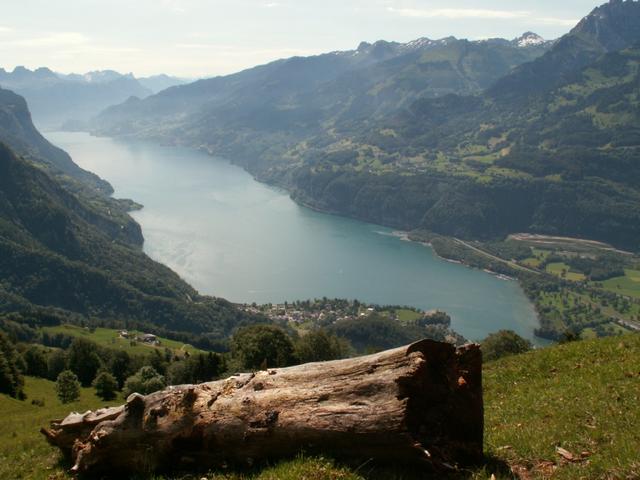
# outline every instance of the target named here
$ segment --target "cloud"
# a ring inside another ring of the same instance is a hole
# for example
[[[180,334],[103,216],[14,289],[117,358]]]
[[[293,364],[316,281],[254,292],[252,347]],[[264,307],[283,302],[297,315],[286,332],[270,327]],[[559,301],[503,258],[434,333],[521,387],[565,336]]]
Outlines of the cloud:
[[[579,19],[566,19],[551,17],[535,17],[533,20],[540,24],[544,25],[565,26],[572,27],[578,24]]]
[[[578,19],[568,19],[553,17],[540,17],[529,11],[518,11],[482,9],[470,9],[454,8],[432,9],[400,8],[388,7],[387,10],[400,16],[416,18],[436,18],[459,19],[521,19],[539,25],[567,26],[572,27],[578,23]]]
[[[57,33],[52,33],[44,36],[29,38],[18,39],[5,42],[11,45],[21,47],[58,47],[79,45],[83,45],[89,43],[89,38],[82,33],[74,32],[59,32]]]
[[[183,1],[179,0],[161,0],[162,6],[167,9],[174,13],[181,14],[186,13],[186,9],[183,3]]]
[[[492,19],[505,19],[524,18],[529,17],[532,13],[525,11],[511,11],[501,10],[479,9],[466,9],[454,8],[432,9],[400,8],[388,7],[388,10],[401,16],[417,18],[443,18],[456,19],[469,18]]]
[[[316,54],[318,53],[310,50],[291,48],[258,48],[244,47],[232,45],[227,45],[204,43],[181,43],[174,46],[178,49],[185,50],[206,50],[218,56],[252,56],[282,58],[294,56],[304,56]]]

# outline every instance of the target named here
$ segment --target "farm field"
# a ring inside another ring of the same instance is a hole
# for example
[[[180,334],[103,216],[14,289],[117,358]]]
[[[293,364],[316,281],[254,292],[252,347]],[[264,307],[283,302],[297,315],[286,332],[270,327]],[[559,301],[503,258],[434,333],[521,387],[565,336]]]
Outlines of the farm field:
[[[640,270],[625,269],[625,277],[616,277],[602,282],[604,289],[618,294],[636,298],[640,298]]]
[[[158,336],[159,346],[120,337],[118,330],[105,328],[96,328],[92,330],[78,326],[65,324],[53,327],[43,327],[42,331],[51,335],[62,334],[74,337],[78,337],[85,338],[105,347],[113,349],[124,350],[131,354],[143,355],[149,353],[154,349],[163,349],[168,348],[177,353],[184,353],[195,354],[204,352],[190,345],[164,338]],[[137,331],[129,331],[130,338],[133,338],[144,333]]]

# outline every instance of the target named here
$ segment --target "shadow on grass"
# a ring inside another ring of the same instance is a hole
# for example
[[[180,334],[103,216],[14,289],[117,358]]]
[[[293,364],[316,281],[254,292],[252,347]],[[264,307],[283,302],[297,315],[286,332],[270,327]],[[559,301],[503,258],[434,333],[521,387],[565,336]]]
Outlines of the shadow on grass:
[[[487,456],[482,464],[470,468],[444,469],[435,470],[421,465],[410,466],[406,465],[380,464],[370,460],[359,463],[334,461],[325,457],[311,456],[298,456],[293,459],[262,463],[251,467],[233,467],[221,469],[166,472],[162,474],[128,476],[128,480],[199,480],[203,478],[219,480],[247,480],[258,479],[262,473],[267,473],[266,477],[270,480],[282,478],[287,480],[293,477],[286,471],[289,463],[308,462],[310,469],[306,474],[313,474],[310,478],[319,480],[347,478],[345,474],[359,477],[365,480],[418,480],[445,479],[456,480],[489,479],[493,473],[499,479],[518,479],[507,463],[498,457]],[[79,480],[88,480],[123,479],[122,474],[103,474],[98,476],[80,475]],[[68,472],[72,465],[68,459],[60,458],[57,466]],[[313,472],[313,463],[323,467]]]
[[[472,467],[467,468],[441,469],[436,470],[427,468],[423,466],[413,466],[373,465],[365,465],[355,468],[351,465],[353,472],[358,474],[366,480],[416,480],[439,479],[462,480],[477,478],[490,478],[492,474],[501,479],[512,479],[517,480],[518,477],[513,474],[509,465],[503,460],[497,457],[491,456],[487,456],[482,464]]]

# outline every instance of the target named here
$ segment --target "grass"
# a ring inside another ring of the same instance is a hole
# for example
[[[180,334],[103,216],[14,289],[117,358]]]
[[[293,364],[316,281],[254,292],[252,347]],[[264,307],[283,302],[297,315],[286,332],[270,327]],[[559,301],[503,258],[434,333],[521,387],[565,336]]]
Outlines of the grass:
[[[52,419],[64,418],[70,411],[82,412],[104,406],[122,404],[122,398],[109,402],[104,402],[97,397],[92,388],[81,388],[81,398],[76,402],[64,405],[58,400],[54,388],[54,382],[42,379],[26,377],[25,391],[28,397],[26,401],[20,401],[10,398],[5,395],[0,395],[0,460],[0,478],[16,480],[21,479],[49,479],[68,478],[58,464],[60,458],[58,453],[48,445],[39,431],[40,427],[47,426]],[[44,400],[44,407],[32,404],[31,400]]]
[[[624,277],[616,277],[602,282],[604,289],[619,294],[640,299],[640,271],[636,270],[626,269]]]
[[[570,271],[570,267],[566,264],[561,262],[551,263],[546,266],[546,270],[547,272],[570,281],[582,281],[586,278],[584,274]]]
[[[396,312],[399,321],[405,324],[413,322],[419,319],[423,314],[412,310],[406,309],[397,309]]]
[[[553,478],[579,479],[616,478],[638,478],[640,474],[640,382],[640,335],[618,337],[573,343],[546,349],[521,356],[508,358],[488,366],[485,372],[485,393],[487,426],[486,439],[488,452],[502,457],[512,465],[520,466],[543,478],[547,470],[557,468]],[[574,463],[564,462],[556,452],[556,447],[561,447],[577,455],[588,453],[583,460]]]
[[[494,473],[497,479],[515,478],[498,467],[505,464],[524,479],[640,479],[640,335],[627,335],[558,345],[486,364],[484,369],[485,407],[485,450],[491,462],[462,476],[471,480],[489,479]],[[28,397],[45,399],[45,407],[39,407],[0,395],[0,406],[4,414],[0,419],[0,478],[67,480],[57,454],[38,434],[38,429],[52,418],[61,417],[69,411],[100,407],[103,403],[88,389],[84,389],[80,402],[66,406],[56,401],[52,381],[27,379]],[[351,469],[323,458],[299,457],[250,472],[213,472],[207,475],[179,476],[181,480],[206,478],[213,480],[325,480],[416,479],[425,477],[405,472],[400,466],[392,471],[380,469],[368,464]],[[575,455],[575,461],[569,462],[557,453],[558,446]]]
[[[542,262],[539,258],[534,257],[530,257],[518,262],[530,268],[535,268],[535,269],[539,268]]]
[[[156,346],[139,342],[133,342],[128,339],[121,338],[117,329],[97,328],[93,331],[76,325],[61,325],[53,327],[43,327],[42,331],[51,334],[61,333],[69,336],[86,338],[93,341],[99,345],[109,348],[127,351],[129,354],[138,355],[142,355],[150,353],[154,349],[163,349],[168,348],[179,353],[189,352],[191,354],[204,353],[190,345],[164,338],[158,337],[160,341],[160,345]],[[144,332],[134,331],[128,331],[133,336]]]

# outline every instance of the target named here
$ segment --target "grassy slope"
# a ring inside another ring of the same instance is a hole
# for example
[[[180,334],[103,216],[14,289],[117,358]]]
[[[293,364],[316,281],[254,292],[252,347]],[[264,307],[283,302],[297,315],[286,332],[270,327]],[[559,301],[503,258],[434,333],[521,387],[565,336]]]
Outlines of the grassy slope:
[[[161,345],[155,346],[139,342],[133,343],[129,340],[119,337],[119,331],[115,329],[101,328],[96,328],[92,333],[90,330],[74,325],[61,325],[53,327],[43,327],[42,331],[52,334],[61,333],[69,336],[86,338],[102,346],[112,349],[122,350],[134,355],[139,354],[151,354],[153,349],[159,349],[162,351],[167,348],[178,353],[188,352],[190,354],[207,353],[198,349],[191,345],[161,337],[158,337]],[[140,334],[141,332],[133,330],[128,333],[133,336]]]
[[[22,402],[0,394],[0,458],[0,479],[48,479],[67,478],[58,464],[60,455],[46,443],[39,431],[39,427],[46,426],[51,419],[63,418],[71,411],[82,412],[108,405],[117,405],[122,403],[122,397],[110,402],[105,402],[96,397],[92,388],[82,388],[80,401],[64,405],[56,398],[53,382],[46,380],[27,377],[25,390],[29,399]],[[31,400],[44,400],[44,407],[31,404]]]
[[[494,472],[498,478],[512,478],[499,473],[494,465],[504,462],[525,478],[581,479],[640,478],[640,408],[640,335],[626,335],[553,347],[487,364],[485,368],[486,435],[486,453],[494,459],[491,465],[469,473],[467,478],[488,479]],[[45,398],[46,408],[41,408],[0,396],[0,478],[47,479],[67,479],[57,462],[58,456],[39,436],[38,429],[50,419],[61,416],[70,410],[82,410],[103,405],[89,390],[84,390],[81,402],[67,406],[60,405],[53,393],[53,383],[42,380],[28,379],[27,392],[30,398]],[[300,458],[245,475],[221,473],[211,474],[207,477],[218,480],[254,479],[259,480],[330,479],[417,478],[407,474],[379,470],[368,464],[352,470],[336,466],[328,460]],[[562,447],[578,457],[585,451],[585,457],[574,463],[563,461],[555,447]]]
[[[629,296],[629,297],[640,298],[640,271],[636,270],[626,269],[624,277],[618,277],[610,279],[604,282],[602,282],[605,289],[619,294]]]
[[[547,349],[522,356],[507,358],[487,366],[485,371],[486,431],[487,452],[507,460],[510,464],[545,472],[552,467],[543,462],[553,462],[561,464],[555,478],[638,478],[640,474],[640,461],[637,454],[640,446],[640,334],[592,341],[579,342]],[[563,465],[554,449],[558,446],[577,454],[589,452],[589,457],[585,461]]]

